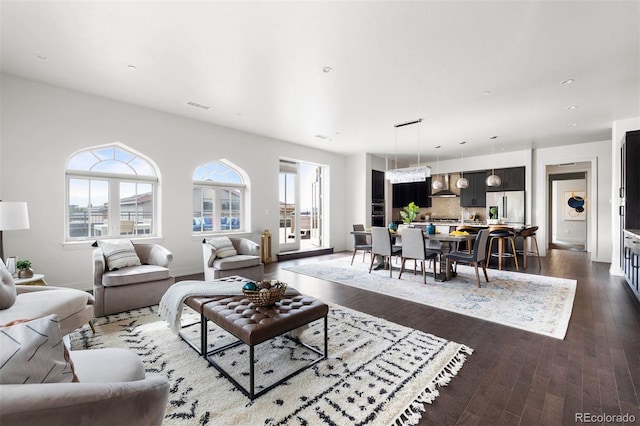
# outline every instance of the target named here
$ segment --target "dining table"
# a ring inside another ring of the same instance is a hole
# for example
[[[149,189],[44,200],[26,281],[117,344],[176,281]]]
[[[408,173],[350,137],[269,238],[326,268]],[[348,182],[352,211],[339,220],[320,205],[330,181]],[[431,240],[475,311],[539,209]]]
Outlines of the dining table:
[[[441,242],[441,249],[442,253],[440,257],[440,266],[439,271],[436,275],[435,280],[441,282],[447,281],[446,266],[446,254],[447,254],[455,250],[454,244],[461,242],[472,241],[476,239],[476,234],[459,234],[443,233],[427,234],[425,231],[424,236],[426,241],[427,239]],[[394,245],[401,246],[401,233],[393,233]],[[362,235],[371,236],[371,230],[365,230],[363,231],[351,231],[351,234],[356,235]],[[384,263],[384,262],[377,264],[374,269],[381,269]],[[450,271],[450,277],[455,277],[456,274],[452,267]]]

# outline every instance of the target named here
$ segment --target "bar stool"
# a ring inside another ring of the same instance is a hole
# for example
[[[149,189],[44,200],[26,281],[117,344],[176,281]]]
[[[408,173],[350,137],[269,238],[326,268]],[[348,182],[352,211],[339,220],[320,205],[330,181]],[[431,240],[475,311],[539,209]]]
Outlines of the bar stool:
[[[490,255],[498,258],[498,267],[500,271],[502,268],[502,258],[514,258],[517,272],[519,268],[515,243],[515,232],[513,228],[502,226],[498,227],[493,227],[489,228],[489,251]],[[497,240],[498,248],[498,253],[491,253],[492,245],[494,240]],[[505,239],[507,242],[507,248],[510,241],[512,252],[505,252],[504,247]]]
[[[537,256],[539,265],[539,269],[541,269],[541,264],[538,247],[536,235],[535,234],[538,229],[538,226],[533,226],[521,230],[517,233],[516,238],[521,237],[523,238],[523,243],[522,250],[518,250],[516,253],[523,256],[524,269],[528,268],[527,267],[527,257],[535,255]],[[535,251],[528,250],[528,240],[530,237],[532,239],[535,246]]]
[[[471,253],[472,249],[473,240],[469,240],[465,241],[458,241],[456,251],[462,251],[466,253]],[[480,229],[477,227],[461,225],[455,229],[462,232],[467,232],[472,235],[477,235]],[[461,244],[465,244],[465,249],[461,249]]]

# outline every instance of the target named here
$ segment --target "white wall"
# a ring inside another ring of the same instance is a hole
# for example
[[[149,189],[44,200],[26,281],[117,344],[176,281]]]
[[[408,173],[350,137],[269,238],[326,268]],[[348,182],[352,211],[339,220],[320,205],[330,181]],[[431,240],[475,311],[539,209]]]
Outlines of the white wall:
[[[330,166],[329,189],[331,196],[329,211],[330,231],[327,244],[344,251],[351,222],[345,223],[345,208],[347,197],[347,158],[338,155],[144,108],[37,83],[3,74],[1,78],[0,181],[0,199],[8,201],[28,201],[31,229],[4,232],[5,254],[31,260],[36,273],[44,273],[49,284],[85,289],[92,288],[91,249],[88,243],[64,244],[65,181],[64,171],[67,158],[77,150],[118,141],[148,156],[159,166],[162,180],[160,204],[163,244],[174,254],[173,273],[179,275],[202,272],[201,237],[193,237],[191,231],[192,175],[197,165],[224,157],[249,173],[251,197],[250,238],[257,242],[264,229],[278,229],[278,160],[282,156]],[[277,253],[275,241],[272,249]]]
[[[590,203],[589,210],[590,214],[587,231],[587,249],[591,254],[592,261],[611,262],[612,237],[610,225],[611,221],[611,183],[612,175],[611,166],[612,162],[610,146],[611,141],[602,141],[551,148],[540,149],[533,151],[533,188],[532,223],[539,226],[537,237],[540,249],[541,255],[546,254],[550,222],[548,213],[549,209],[549,203],[547,194],[548,172],[547,167],[554,165],[572,162],[586,162],[590,164],[590,169],[587,173],[587,196]]]

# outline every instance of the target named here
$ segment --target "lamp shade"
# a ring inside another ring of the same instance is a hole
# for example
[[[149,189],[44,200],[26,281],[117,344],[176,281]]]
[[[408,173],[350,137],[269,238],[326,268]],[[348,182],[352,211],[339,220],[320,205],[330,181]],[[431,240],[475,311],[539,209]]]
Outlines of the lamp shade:
[[[456,187],[461,189],[465,189],[469,187],[469,182],[467,178],[462,177],[458,179],[456,183]]]
[[[13,230],[29,229],[29,222],[27,204],[26,202],[12,202],[2,201],[0,204],[0,231]]]
[[[497,187],[501,185],[501,179],[498,175],[494,174],[493,174],[486,178],[486,185],[490,187]]]

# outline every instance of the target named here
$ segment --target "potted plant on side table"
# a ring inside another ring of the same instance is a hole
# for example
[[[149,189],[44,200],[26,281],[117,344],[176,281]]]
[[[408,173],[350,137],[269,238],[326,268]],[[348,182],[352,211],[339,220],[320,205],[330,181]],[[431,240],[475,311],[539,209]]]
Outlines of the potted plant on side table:
[[[18,278],[20,279],[25,278],[29,278],[33,277],[34,272],[31,268],[31,262],[28,260],[20,260],[16,263],[16,267],[19,271],[18,274]]]

